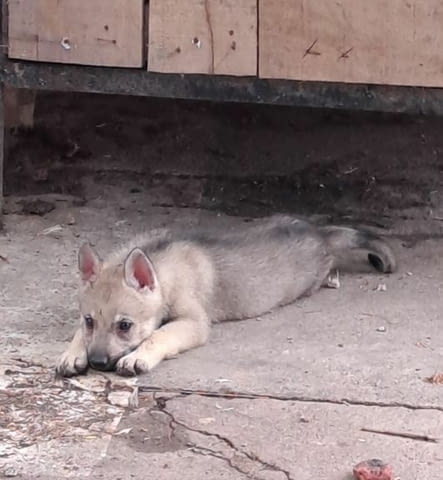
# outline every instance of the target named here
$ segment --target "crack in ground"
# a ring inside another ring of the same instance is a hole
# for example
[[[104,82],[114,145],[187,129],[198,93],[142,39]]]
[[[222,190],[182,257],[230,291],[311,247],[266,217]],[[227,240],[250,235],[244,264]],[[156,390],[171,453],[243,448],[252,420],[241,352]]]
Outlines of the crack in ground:
[[[216,439],[220,441],[226,446],[235,454],[239,455],[262,467],[262,469],[277,472],[284,474],[287,480],[295,480],[291,477],[290,472],[276,465],[263,460],[255,454],[246,451],[239,448],[227,437],[215,432],[214,433],[204,430],[192,427],[183,422],[176,419],[173,414],[166,409],[167,402],[171,399],[162,398],[158,399],[154,398],[157,406],[154,410],[164,413],[169,419],[169,427],[173,436],[175,435],[177,425],[184,429],[207,437]],[[191,442],[188,444],[194,452],[201,455],[208,455],[223,460],[232,468],[238,472],[254,480],[261,480],[256,476],[249,471],[245,471],[241,466],[235,464],[231,458],[229,458],[222,452],[207,447],[203,447]]]
[[[205,447],[200,446],[192,442],[188,442],[188,445],[193,452],[202,455],[208,455],[222,460],[228,464],[232,468],[242,474],[250,478],[249,472],[246,472],[232,462],[232,460],[224,455],[223,452],[218,451]],[[176,426],[180,426],[185,429],[208,436],[210,435],[209,432],[201,431],[192,428],[176,420],[172,413],[166,410],[166,401],[163,399],[158,399],[157,402],[158,411],[159,411],[166,415],[169,419],[168,425],[173,436],[176,436]],[[213,437],[219,438],[218,434],[214,434]]]
[[[399,402],[385,402],[345,399],[333,399],[305,396],[301,395],[283,396],[268,394],[259,394],[247,392],[237,392],[233,391],[225,392],[221,392],[205,390],[200,390],[173,388],[169,388],[139,385],[139,393],[160,393],[175,394],[178,396],[185,396],[194,395],[212,398],[237,399],[257,400],[264,399],[280,401],[287,401],[324,404],[351,406],[361,406],[387,408],[402,408],[410,410],[424,410],[439,411],[443,412],[443,406],[431,405],[417,405]]]
[[[225,461],[231,468],[240,473],[248,478],[255,480],[259,480],[257,477],[253,476],[248,472],[243,471],[243,470],[232,462],[232,460],[223,455],[223,453],[211,449],[207,447],[202,447],[192,443],[190,450],[194,453],[205,456],[210,456]]]

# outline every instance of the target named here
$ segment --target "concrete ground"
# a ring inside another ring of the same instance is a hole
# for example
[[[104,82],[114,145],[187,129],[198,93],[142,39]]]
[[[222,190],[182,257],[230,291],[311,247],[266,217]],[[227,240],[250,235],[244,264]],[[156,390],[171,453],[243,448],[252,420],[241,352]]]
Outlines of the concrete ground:
[[[442,332],[441,323],[443,273],[440,204],[439,154],[437,135],[432,146],[435,161],[426,164],[421,135],[416,136],[421,162],[409,164],[411,178],[427,178],[413,191],[429,200],[411,205],[401,203],[411,192],[410,184],[401,188],[398,204],[390,206],[377,230],[389,236],[399,259],[399,271],[389,276],[367,273],[342,275],[340,290],[324,289],[313,296],[257,319],[215,326],[208,344],[165,362],[148,375],[135,379],[122,379],[113,374],[92,374],[61,383],[53,379],[53,365],[74,331],[77,316],[76,295],[76,256],[79,245],[89,239],[103,253],[142,229],[172,224],[188,230],[199,224],[232,230],[249,215],[227,215],[222,208],[201,208],[207,186],[204,171],[186,180],[166,175],[163,183],[139,187],[135,178],[107,171],[107,178],[82,172],[82,194],[54,191],[47,180],[40,192],[32,192],[32,206],[50,204],[44,212],[29,211],[29,195],[18,186],[8,193],[4,235],[0,237],[0,316],[3,327],[0,339],[0,476],[20,479],[101,478],[109,479],[180,478],[292,480],[352,480],[352,466],[365,459],[380,458],[393,466],[395,479],[410,480],[440,478],[443,465],[443,391]],[[433,120],[393,127],[361,120],[343,131],[332,120],[331,127],[339,137],[375,128],[366,148],[377,147],[373,138],[391,136],[394,127],[399,138],[408,131],[441,131]],[[356,218],[374,218],[374,208],[352,198],[347,202]],[[99,162],[94,153],[80,164]],[[374,199],[387,192],[381,187],[375,187]],[[306,211],[303,197],[293,210]],[[297,148],[313,149],[301,140]],[[177,201],[178,192],[184,195],[187,203]],[[69,164],[64,175],[74,175]],[[414,151],[408,143],[404,152]]]

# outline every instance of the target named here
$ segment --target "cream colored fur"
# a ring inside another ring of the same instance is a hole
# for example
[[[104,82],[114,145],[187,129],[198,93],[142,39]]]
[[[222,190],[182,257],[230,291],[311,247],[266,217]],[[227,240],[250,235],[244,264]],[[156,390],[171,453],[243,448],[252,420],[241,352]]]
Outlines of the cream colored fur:
[[[165,359],[207,342],[212,322],[255,317],[291,302],[304,295],[309,295],[327,283],[330,271],[340,266],[352,250],[364,251],[368,260],[377,270],[388,273],[396,268],[394,255],[386,242],[371,233],[343,227],[317,227],[299,219],[283,216],[275,216],[255,223],[231,234],[212,232],[158,230],[135,238],[104,261],[86,244],[79,252],[79,267],[81,278],[79,294],[80,326],[72,342],[59,361],[56,372],[60,375],[69,376],[85,372],[89,366],[105,370],[115,369],[120,375],[131,375],[148,371]]]

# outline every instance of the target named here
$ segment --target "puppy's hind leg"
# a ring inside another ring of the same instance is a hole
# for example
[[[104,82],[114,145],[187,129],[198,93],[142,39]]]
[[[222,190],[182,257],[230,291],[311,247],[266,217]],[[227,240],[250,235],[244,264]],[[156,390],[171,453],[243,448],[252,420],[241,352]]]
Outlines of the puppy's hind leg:
[[[323,254],[323,258],[319,263],[317,269],[317,273],[316,280],[314,286],[309,292],[312,293],[322,288],[332,288],[337,289],[340,287],[339,274],[338,270],[334,268],[334,259],[331,255],[327,254]]]
[[[336,289],[340,288],[340,284],[339,271],[338,269],[333,269],[335,270],[331,270],[329,274],[322,284],[322,287]]]

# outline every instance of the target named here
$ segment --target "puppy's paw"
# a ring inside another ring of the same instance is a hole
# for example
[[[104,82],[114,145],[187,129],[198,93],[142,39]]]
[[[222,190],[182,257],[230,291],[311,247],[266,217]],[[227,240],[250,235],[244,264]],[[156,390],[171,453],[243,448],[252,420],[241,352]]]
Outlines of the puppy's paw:
[[[66,377],[70,377],[83,374],[87,371],[88,367],[88,360],[86,352],[74,352],[67,350],[60,358],[56,367],[56,371],[55,373],[57,378]]]
[[[143,356],[141,356],[139,352],[135,351],[123,357],[117,362],[116,366],[116,370],[119,375],[124,376],[133,376],[141,374],[146,373],[151,369],[149,364]]]

